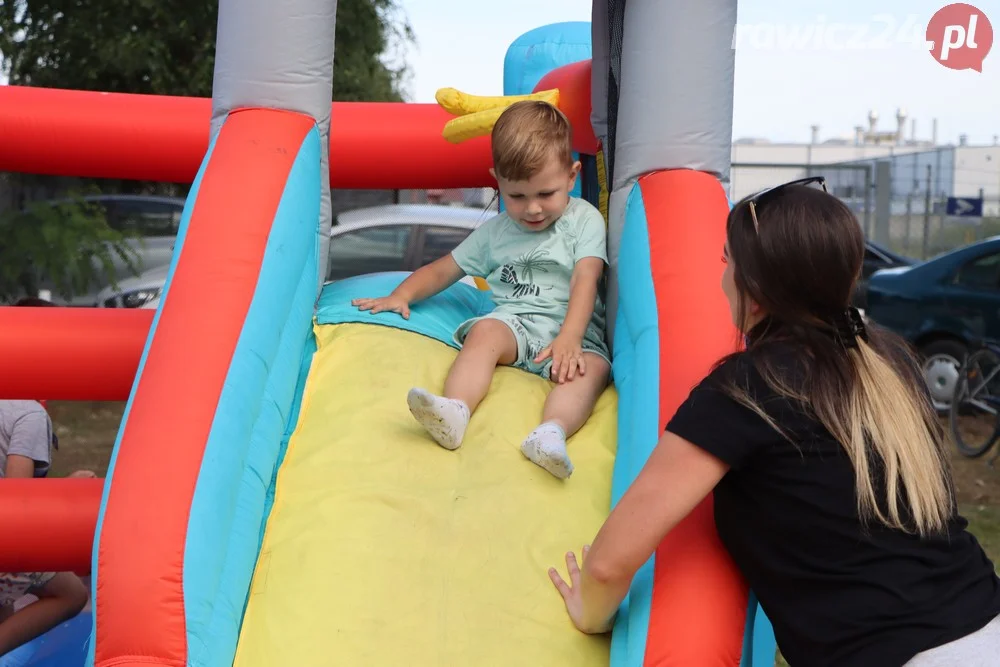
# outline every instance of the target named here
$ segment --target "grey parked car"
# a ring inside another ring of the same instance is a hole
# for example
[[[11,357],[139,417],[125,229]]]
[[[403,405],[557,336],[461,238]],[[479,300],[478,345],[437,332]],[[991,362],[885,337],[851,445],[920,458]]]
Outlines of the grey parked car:
[[[134,251],[137,266],[134,273],[122,259],[113,253],[114,278],[117,283],[130,280],[138,274],[167,267],[171,260],[185,202],[184,198],[144,195],[103,194],[83,197],[83,201],[103,207],[109,226],[116,230],[134,232],[137,237],[129,239],[128,244]],[[68,302],[55,293],[53,284],[43,280],[40,288],[52,291],[52,300],[61,305],[93,306],[97,301],[99,293],[111,284],[106,281],[102,284],[91,285],[87,293],[74,295]],[[53,205],[61,202],[52,200]]]
[[[337,216],[336,224],[331,228],[326,280],[333,281],[364,274],[389,271],[413,271],[449,253],[477,227],[495,214],[479,208],[425,204],[393,204],[356,209],[344,212]]]

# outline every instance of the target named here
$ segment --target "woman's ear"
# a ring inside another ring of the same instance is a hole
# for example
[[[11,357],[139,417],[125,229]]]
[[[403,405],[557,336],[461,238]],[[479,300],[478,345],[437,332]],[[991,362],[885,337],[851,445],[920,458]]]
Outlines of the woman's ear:
[[[765,309],[752,299],[747,298],[747,317],[749,326],[752,327],[764,319],[766,315]]]

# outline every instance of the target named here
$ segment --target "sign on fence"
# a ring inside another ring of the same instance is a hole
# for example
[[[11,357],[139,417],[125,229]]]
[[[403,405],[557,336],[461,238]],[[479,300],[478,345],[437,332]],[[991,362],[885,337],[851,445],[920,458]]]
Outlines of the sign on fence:
[[[980,197],[948,197],[947,201],[945,215],[953,217],[982,218],[983,214],[983,199]]]

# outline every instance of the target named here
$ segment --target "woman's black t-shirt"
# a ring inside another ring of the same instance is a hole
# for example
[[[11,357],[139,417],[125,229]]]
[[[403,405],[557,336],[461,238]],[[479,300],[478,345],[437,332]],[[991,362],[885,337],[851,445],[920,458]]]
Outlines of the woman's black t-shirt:
[[[873,519],[864,527],[857,516],[854,470],[843,448],[808,411],[772,391],[744,355],[729,359],[695,388],[667,426],[667,430],[718,457],[731,467],[714,491],[715,520],[720,537],[755,593],[773,626],[781,652],[791,666],[897,667],[921,651],[952,641],[980,629],[1000,613],[1000,585],[993,566],[959,515],[950,520],[946,536],[925,538],[886,528]],[[773,429],[764,419],[723,392],[721,380],[734,375],[776,423],[789,434],[794,444]]]

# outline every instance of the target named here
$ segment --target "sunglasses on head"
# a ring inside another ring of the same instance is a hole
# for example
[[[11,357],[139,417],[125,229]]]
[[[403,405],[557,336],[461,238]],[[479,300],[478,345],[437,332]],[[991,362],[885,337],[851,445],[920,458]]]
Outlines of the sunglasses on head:
[[[756,209],[762,202],[765,197],[773,195],[785,188],[797,185],[809,185],[815,183],[819,184],[823,191],[827,193],[826,180],[824,176],[814,176],[795,180],[766,189],[756,194],[749,200],[748,204],[755,229],[755,233],[759,233],[759,227]]]

